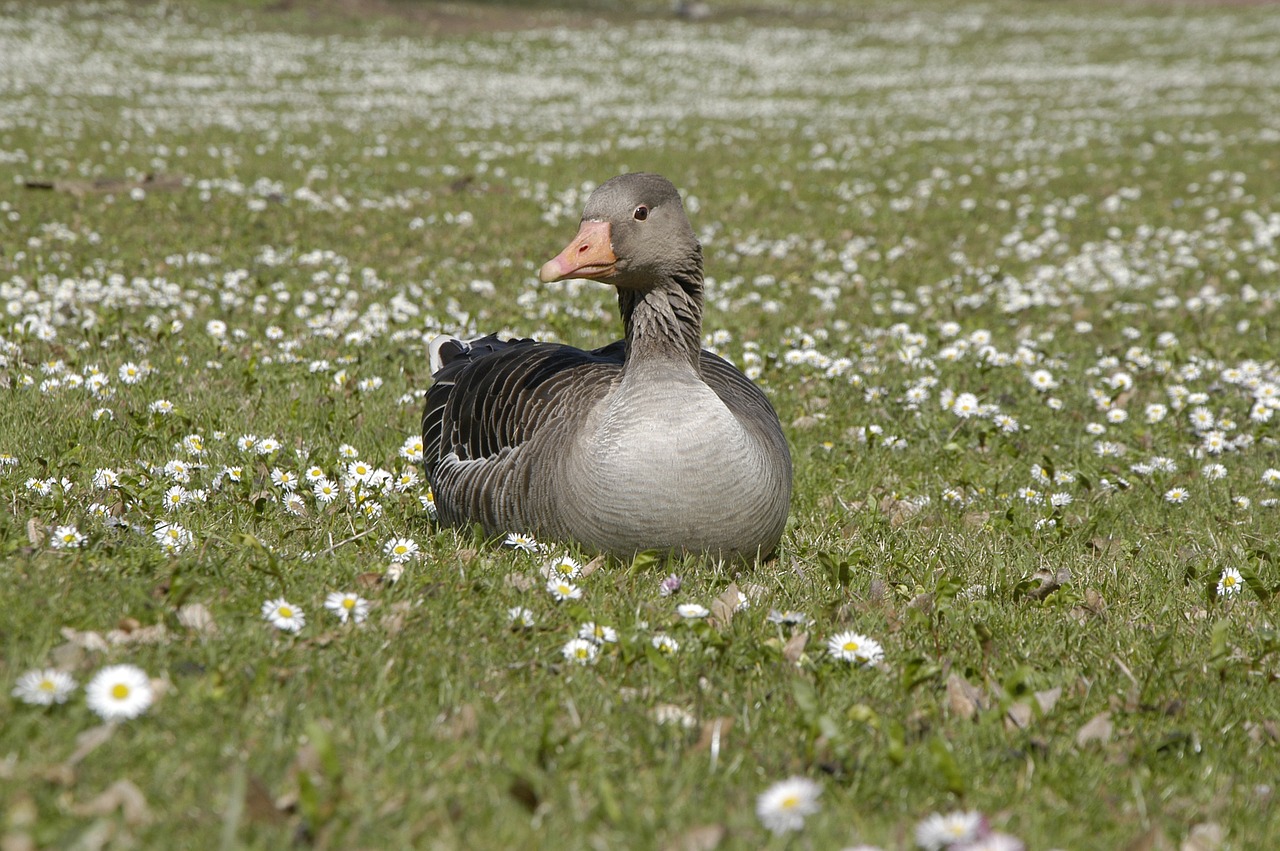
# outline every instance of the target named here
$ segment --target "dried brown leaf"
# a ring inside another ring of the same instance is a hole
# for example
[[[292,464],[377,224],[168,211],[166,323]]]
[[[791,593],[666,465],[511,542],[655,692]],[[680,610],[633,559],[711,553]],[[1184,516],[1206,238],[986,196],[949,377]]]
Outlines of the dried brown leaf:
[[[1104,711],[1094,716],[1078,730],[1075,740],[1077,746],[1082,748],[1094,742],[1105,744],[1110,740],[1113,730],[1110,711]]]
[[[210,611],[201,602],[183,604],[177,611],[177,619],[180,625],[187,629],[202,635],[217,635],[217,625]]]
[[[605,555],[598,555],[582,566],[580,574],[582,578],[586,578],[595,572],[603,566],[606,560]]]
[[[1181,843],[1180,851],[1218,851],[1223,845],[1225,838],[1225,832],[1221,825],[1214,822],[1204,822],[1193,827],[1185,840]]]
[[[955,716],[966,720],[974,717],[979,710],[987,708],[989,702],[982,689],[970,683],[957,673],[952,672],[945,683],[949,709]]]
[[[45,526],[39,518],[33,517],[28,520],[26,528],[28,539],[32,546],[39,547],[44,543],[45,537]]]
[[[1006,713],[1005,720],[1006,730],[1025,729],[1030,726],[1033,716],[1033,710],[1030,703],[1023,701],[1019,701],[1010,705]]]
[[[726,826],[719,824],[708,824],[695,826],[686,830],[666,843],[663,847],[663,851],[713,851],[721,845],[728,833]]]
[[[1062,693],[1062,688],[1061,686],[1042,691],[1036,692],[1034,696],[1042,714],[1047,715],[1053,710]]]
[[[153,645],[166,643],[171,636],[163,622],[145,627],[139,627],[129,630],[118,629],[109,631],[105,636],[105,640],[112,645]]]
[[[718,628],[725,628],[730,624],[738,607],[744,599],[735,582],[730,584],[721,594],[712,600],[710,608],[712,624]]]
[[[1056,571],[1040,569],[1033,576],[1041,582],[1039,586],[1027,592],[1026,597],[1037,600],[1043,600],[1056,591],[1064,584],[1070,582],[1072,574],[1069,568],[1062,568]]]
[[[790,637],[784,646],[782,652],[785,659],[793,664],[797,664],[804,652],[809,636],[808,631],[802,631],[794,634]]]
[[[529,591],[534,587],[535,583],[533,578],[526,574],[522,573],[511,572],[505,575],[503,580],[506,585],[515,589],[523,593]]]
[[[127,779],[120,779],[113,783],[97,796],[82,804],[71,806],[71,813],[80,816],[105,816],[114,814],[117,810],[122,814],[125,824],[132,826],[144,825],[152,819],[145,797],[139,788]]]
[[[101,652],[107,650],[109,646],[106,640],[98,632],[87,631],[81,632],[69,627],[63,627],[60,632],[67,641],[87,651]]]

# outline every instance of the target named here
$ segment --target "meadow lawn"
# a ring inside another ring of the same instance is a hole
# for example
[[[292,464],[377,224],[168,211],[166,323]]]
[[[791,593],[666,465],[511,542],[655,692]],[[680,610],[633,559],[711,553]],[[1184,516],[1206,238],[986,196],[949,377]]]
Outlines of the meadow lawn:
[[[4,848],[785,848],[1272,849],[1280,835],[1280,634],[1280,11],[1251,3],[711,2],[707,21],[676,20],[665,3],[522,7],[344,2],[103,2],[40,4],[0,0],[0,845]],[[620,336],[614,290],[584,281],[540,285],[536,270],[573,236],[586,195],[612,174],[660,171],[682,189],[708,268],[705,341],[763,386],[783,422],[796,466],[792,511],[778,558],[751,569],[645,554],[622,564],[562,544],[496,540],[435,524],[421,466],[420,415],[433,336],[498,331],[595,347]],[[945,844],[933,815],[983,814],[973,842]]]

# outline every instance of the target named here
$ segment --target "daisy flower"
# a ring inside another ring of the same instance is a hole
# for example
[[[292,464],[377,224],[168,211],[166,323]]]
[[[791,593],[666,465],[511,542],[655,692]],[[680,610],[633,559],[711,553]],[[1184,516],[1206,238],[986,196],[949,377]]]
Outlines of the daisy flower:
[[[187,501],[188,493],[180,484],[176,484],[165,491],[162,500],[163,506],[165,511],[173,511],[180,507]]]
[[[117,484],[119,479],[119,473],[113,469],[109,468],[98,468],[95,472],[92,481],[94,488],[101,490],[109,489]]]
[[[272,483],[289,493],[297,489],[299,478],[294,472],[283,470],[277,467],[272,469],[270,476]]]
[[[174,407],[170,401],[165,399],[158,399],[149,404],[149,411],[156,414],[163,415],[167,415],[172,414]]]
[[[708,617],[710,614],[710,610],[704,606],[694,603],[685,603],[677,606],[677,612],[682,618],[691,619],[699,619]]]
[[[586,666],[594,663],[598,656],[599,650],[597,645],[592,641],[581,638],[575,638],[566,643],[561,649],[561,653],[567,661]]]
[[[437,518],[437,512],[434,499],[434,495],[429,487],[427,493],[419,497],[420,503],[424,511],[426,511],[429,517],[433,519]]]
[[[651,641],[652,646],[665,655],[673,655],[678,652],[680,645],[678,641],[671,637],[663,633],[659,633],[652,636]]]
[[[412,463],[419,463],[423,460],[424,448],[422,437],[417,434],[406,439],[400,448],[399,456]]]
[[[1217,593],[1219,597],[1232,596],[1239,593],[1243,583],[1243,579],[1242,575],[1238,569],[1231,567],[1224,569],[1217,584]]]
[[[975,811],[957,811],[945,815],[936,813],[925,818],[915,827],[915,837],[917,845],[925,851],[938,851],[958,844],[972,842],[986,833],[985,820],[981,814]]]
[[[582,568],[578,562],[566,555],[556,560],[544,564],[540,570],[543,576],[548,579],[561,578],[571,580],[578,578],[581,574]]]
[[[535,624],[535,619],[531,610],[522,606],[516,606],[507,610],[507,614],[509,625],[514,629],[522,628],[527,629],[532,628]]]
[[[584,622],[578,630],[578,637],[598,644],[615,643],[619,640],[616,630],[612,627],[591,622]]]
[[[384,553],[395,563],[406,563],[419,553],[419,547],[413,539],[401,537],[390,539],[384,546]]]
[[[808,778],[796,776],[773,784],[757,797],[756,814],[767,829],[776,835],[802,830],[806,818],[817,813],[819,809],[818,798],[822,790],[819,784]]]
[[[582,592],[579,587],[566,579],[560,578],[553,578],[548,581],[546,588],[548,592],[555,598],[557,602],[562,602],[568,600],[576,600],[581,598]]]
[[[352,592],[332,592],[325,598],[324,607],[332,612],[344,623],[349,620],[358,624],[363,622],[367,617],[370,607],[369,601]]]
[[[1269,468],[1261,475],[1261,483],[1274,487],[1280,486],[1280,469],[1273,468]]]
[[[526,552],[537,552],[540,548],[540,546],[533,536],[515,532],[507,533],[507,535],[502,545]]]
[[[1164,500],[1172,504],[1181,504],[1187,501],[1189,497],[1189,493],[1185,488],[1179,487],[1174,487],[1167,490],[1163,496]]]
[[[236,444],[237,448],[243,452],[253,451],[257,445],[259,439],[256,435],[250,434],[243,434],[237,439]]]
[[[65,703],[76,687],[74,679],[67,673],[51,668],[40,670],[34,670],[26,673],[19,677],[11,693],[13,697],[27,704],[44,706]]]
[[[142,669],[132,665],[121,664],[106,667],[99,671],[86,687],[86,701],[90,709],[106,721],[128,720],[143,714],[153,702],[154,696],[149,677]]]
[[[133,385],[137,384],[145,377],[147,370],[143,367],[131,362],[127,362],[118,368],[118,375],[121,382],[128,385]]]
[[[832,636],[828,641],[828,652],[836,658],[842,661],[859,664],[865,667],[871,667],[883,657],[883,647],[876,641],[866,636],[850,631],[845,631]]]
[[[78,548],[83,546],[86,540],[86,536],[79,532],[74,525],[57,526],[51,535],[50,544],[55,549]]]
[[[258,440],[254,447],[255,452],[259,455],[265,456],[270,455],[278,451],[281,447],[280,442],[273,437],[266,437]]]
[[[659,595],[665,597],[670,596],[678,592],[682,586],[682,578],[675,574],[671,574],[662,580],[659,587]]]
[[[359,457],[359,453],[358,449],[350,444],[341,444],[338,450],[338,454],[341,459],[348,460],[353,460]]]
[[[313,492],[316,499],[320,504],[326,504],[331,503],[340,493],[338,486],[322,475],[313,485]]]
[[[171,523],[167,524],[158,524],[153,531],[153,537],[165,552],[172,554],[181,552],[189,547],[193,542],[193,536],[191,532],[179,524]]]
[[[311,465],[304,473],[304,478],[309,482],[313,484],[327,477],[325,470],[321,467],[317,465]]]
[[[290,603],[283,598],[277,598],[263,602],[261,609],[263,617],[273,626],[283,631],[297,633],[306,625],[305,613],[298,607]]]

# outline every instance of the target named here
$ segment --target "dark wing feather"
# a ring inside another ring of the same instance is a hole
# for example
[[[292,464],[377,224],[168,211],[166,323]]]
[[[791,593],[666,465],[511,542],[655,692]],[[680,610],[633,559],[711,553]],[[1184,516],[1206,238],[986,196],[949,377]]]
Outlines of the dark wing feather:
[[[564,420],[570,408],[584,414],[592,398],[603,394],[621,371],[623,344],[619,342],[593,351],[529,340],[501,340],[492,335],[473,342],[447,341],[436,349],[443,364],[434,375],[435,382],[427,393],[423,417],[424,467],[443,519],[454,521],[479,521],[488,526],[504,525],[514,529],[524,511],[516,495],[529,491],[528,470],[515,465],[520,451],[538,432]]]

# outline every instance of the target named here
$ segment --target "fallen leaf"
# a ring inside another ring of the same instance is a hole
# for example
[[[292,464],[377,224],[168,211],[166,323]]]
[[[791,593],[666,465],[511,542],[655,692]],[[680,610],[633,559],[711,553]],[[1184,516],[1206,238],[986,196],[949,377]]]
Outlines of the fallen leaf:
[[[1055,706],[1062,693],[1062,687],[1059,686],[1052,689],[1036,692],[1034,696],[1040,708],[1042,714],[1048,715]]]
[[[721,594],[711,601],[711,621],[714,626],[723,629],[730,624],[737,609],[744,599],[735,582],[730,584]]]
[[[45,537],[45,527],[39,518],[33,517],[28,520],[26,529],[29,542],[32,546],[39,547],[43,544]]]
[[[1204,822],[1193,827],[1180,847],[1180,851],[1218,851],[1223,844],[1225,837],[1224,829],[1216,822]]]
[[[716,824],[709,824],[692,827],[673,838],[663,846],[663,851],[712,851],[720,846],[727,835],[727,830],[724,825]]]
[[[605,555],[598,555],[582,567],[579,575],[583,578],[588,577],[603,566],[605,562]]]
[[[1025,729],[1030,725],[1033,717],[1033,712],[1031,704],[1022,700],[1010,705],[1006,713],[1005,720],[1006,730]]]
[[[208,635],[215,635],[217,631],[217,625],[210,611],[202,603],[188,603],[181,606],[177,612],[177,619],[180,625],[199,634]]]
[[[166,643],[169,639],[169,632],[163,622],[145,627],[139,627],[129,630],[118,629],[109,631],[105,636],[106,642],[112,645],[152,645]]]
[[[802,631],[794,634],[790,637],[784,646],[782,652],[785,659],[794,664],[798,664],[803,653],[810,634],[806,631]]]
[[[150,821],[151,817],[145,797],[139,788],[128,779],[121,779],[114,782],[96,797],[85,803],[71,806],[71,813],[81,816],[105,816],[114,814],[118,809],[122,815],[126,825],[133,826],[141,825]]]
[[[1040,581],[1040,585],[1026,593],[1027,597],[1037,600],[1043,600],[1056,591],[1063,585],[1070,582],[1072,575],[1069,568],[1062,568],[1056,571],[1042,569],[1035,572],[1034,577]]]
[[[957,717],[968,720],[974,717],[978,710],[987,708],[989,703],[982,689],[970,683],[957,673],[953,672],[947,679],[946,688],[948,703],[951,712]]]
[[[109,646],[107,642],[99,633],[90,631],[81,632],[69,627],[63,627],[60,634],[69,642],[85,650],[100,652],[107,650]]]
[[[1094,716],[1078,730],[1075,740],[1077,746],[1082,748],[1093,742],[1104,744],[1110,740],[1113,730],[1110,711],[1104,711]]]
[[[506,585],[522,593],[530,591],[534,586],[534,580],[529,576],[525,574],[512,572],[505,575],[503,580]]]

